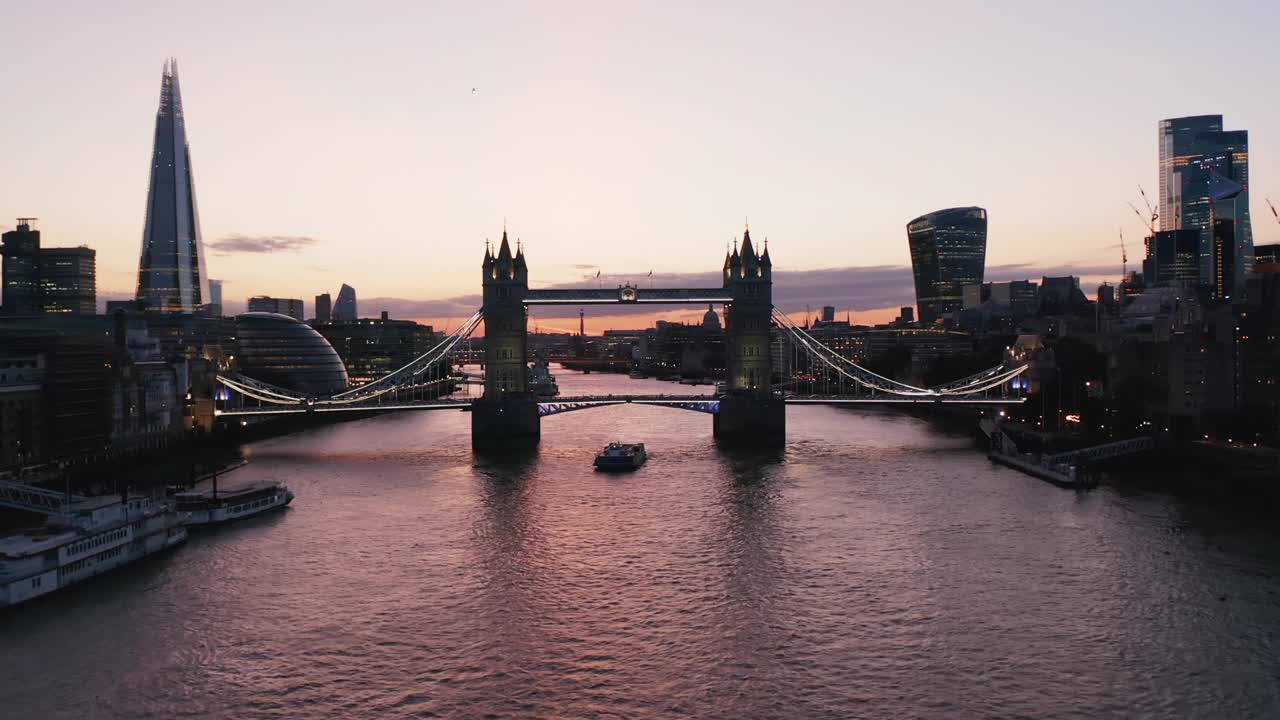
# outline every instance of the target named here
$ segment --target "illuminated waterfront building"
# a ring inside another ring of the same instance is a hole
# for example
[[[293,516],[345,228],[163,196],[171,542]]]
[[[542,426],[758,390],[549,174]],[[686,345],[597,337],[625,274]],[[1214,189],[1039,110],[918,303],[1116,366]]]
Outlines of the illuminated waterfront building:
[[[291,317],[275,313],[250,313],[238,315],[235,321],[237,371],[254,379],[291,390],[320,395],[330,394],[346,388],[348,383],[346,368],[331,344],[314,329]]]

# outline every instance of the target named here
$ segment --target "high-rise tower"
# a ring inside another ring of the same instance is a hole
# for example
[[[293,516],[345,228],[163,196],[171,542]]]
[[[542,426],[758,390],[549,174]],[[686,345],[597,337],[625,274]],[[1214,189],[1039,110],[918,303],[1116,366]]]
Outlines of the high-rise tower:
[[[919,317],[922,323],[933,323],[944,314],[963,308],[962,288],[966,285],[982,283],[984,278],[987,225],[987,211],[979,207],[962,207],[937,211],[914,219],[907,226]]]
[[[151,171],[136,297],[142,307],[149,311],[190,313],[209,300],[208,279],[205,271],[201,238],[176,62],[171,58],[164,64],[159,105],[156,119]]]
[[[1224,132],[1222,115],[1205,115],[1162,120],[1159,124],[1159,197],[1160,230],[1194,229],[1200,237],[1200,275],[1202,283],[1213,276],[1213,230],[1214,194],[1223,180],[1239,185],[1245,191],[1237,204],[1239,266],[1246,272],[1253,264],[1253,245],[1251,223],[1248,210],[1248,132],[1241,130]]]

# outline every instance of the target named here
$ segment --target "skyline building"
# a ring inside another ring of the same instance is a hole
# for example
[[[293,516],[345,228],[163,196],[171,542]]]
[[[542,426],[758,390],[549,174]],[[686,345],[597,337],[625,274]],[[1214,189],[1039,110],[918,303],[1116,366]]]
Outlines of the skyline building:
[[[332,320],[339,322],[353,321],[358,319],[358,308],[355,288],[343,283],[333,305],[332,312]]]
[[[1213,181],[1210,210],[1212,234],[1212,255],[1211,259],[1213,296],[1217,300],[1243,299],[1248,274],[1252,269],[1254,257],[1251,243],[1245,235],[1246,224],[1241,219],[1247,217],[1248,192],[1245,188],[1225,178],[1215,175]]]
[[[1246,195],[1237,203],[1240,243],[1238,265],[1246,270],[1252,265],[1252,231],[1248,208],[1248,134],[1246,130],[1224,131],[1222,115],[1204,115],[1166,119],[1159,122],[1159,230],[1193,229],[1199,233],[1199,273],[1203,281],[1214,276],[1213,194],[1223,178],[1241,187]]]
[[[1199,232],[1193,229],[1158,231],[1146,239],[1146,257],[1143,263],[1144,282],[1148,285],[1190,284],[1193,288],[1201,283],[1200,266],[1200,240]]]
[[[305,321],[305,311],[302,299],[279,298],[263,295],[249,298],[247,302],[247,312],[254,313],[273,313],[285,315],[300,321]]]
[[[3,291],[0,297],[0,312],[8,316],[52,314],[96,315],[96,251],[85,246],[70,248],[42,248],[40,231],[32,228],[35,218],[19,218],[17,228],[0,236],[0,251],[2,255]]]
[[[963,304],[963,286],[971,284],[981,284],[984,278],[988,212],[981,207],[971,206],[940,210],[916,218],[907,225],[909,245],[920,323],[933,323],[944,314],[961,309]]]
[[[164,64],[159,105],[156,116],[150,178],[140,259],[136,298],[142,309],[155,312],[193,313],[203,304],[210,302],[209,285],[204,265],[203,250],[176,61],[171,58]]]
[[[314,296],[315,323],[326,323],[332,321],[332,305],[329,293],[324,293]]]

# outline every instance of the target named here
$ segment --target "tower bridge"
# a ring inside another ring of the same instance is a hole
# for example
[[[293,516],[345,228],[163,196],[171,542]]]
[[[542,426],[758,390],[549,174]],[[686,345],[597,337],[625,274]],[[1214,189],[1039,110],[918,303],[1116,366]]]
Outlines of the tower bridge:
[[[487,245],[481,268],[482,307],[448,337],[408,365],[364,385],[325,397],[308,396],[235,374],[218,377],[221,384],[242,397],[258,400],[257,407],[222,408],[218,415],[242,417],[308,413],[426,410],[470,410],[473,447],[478,450],[530,449],[539,443],[542,417],[608,405],[641,403],[711,414],[713,434],[721,443],[776,447],[785,441],[786,404],[917,404],[1002,405],[1023,403],[1018,380],[1028,366],[1010,359],[1004,364],[941,386],[919,387],[884,377],[859,366],[823,344],[774,308],[772,301],[772,264],[767,246],[757,254],[748,230],[722,262],[722,286],[706,288],[645,288],[529,289],[527,260],[520,243],[513,254],[505,229],[496,253]],[[605,304],[724,304],[725,312],[726,380],[715,396],[637,395],[537,398],[528,386],[528,310],[530,306]],[[785,385],[774,385],[772,342],[775,332],[825,377],[836,379],[837,393],[787,394]],[[458,380],[451,375],[452,365],[466,349],[460,344],[483,324],[485,336],[483,394],[475,398],[439,398],[438,387]]]

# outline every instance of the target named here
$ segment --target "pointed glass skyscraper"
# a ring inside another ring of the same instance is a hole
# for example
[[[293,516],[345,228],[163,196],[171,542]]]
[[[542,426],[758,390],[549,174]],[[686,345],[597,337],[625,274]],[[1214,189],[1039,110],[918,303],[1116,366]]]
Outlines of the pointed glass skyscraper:
[[[156,120],[151,172],[137,286],[137,299],[145,310],[161,312],[193,312],[209,300],[208,281],[205,269],[189,150],[187,143],[176,61],[170,58],[163,68],[160,100]]]

